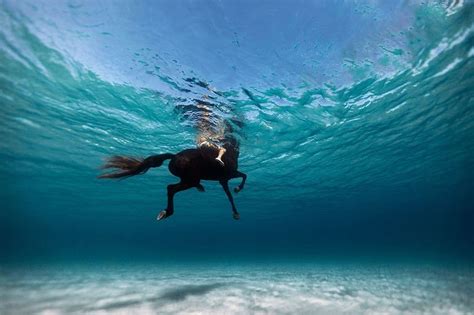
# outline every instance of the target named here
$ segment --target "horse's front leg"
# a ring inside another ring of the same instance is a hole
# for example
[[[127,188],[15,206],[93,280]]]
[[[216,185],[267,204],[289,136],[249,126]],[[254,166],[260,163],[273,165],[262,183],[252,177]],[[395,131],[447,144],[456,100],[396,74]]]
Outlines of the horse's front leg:
[[[224,180],[226,181],[220,181],[221,184],[231,204],[233,213],[233,218],[237,220],[240,219],[240,215],[237,210],[235,206],[233,198],[228,185],[228,180]]]
[[[195,185],[185,182],[180,182],[180,183],[168,185],[167,188],[167,205],[166,209],[161,211],[157,216],[157,220],[161,220],[166,218],[170,216],[174,213],[174,196],[177,192],[185,190],[195,186]]]
[[[247,175],[246,174],[239,171],[235,171],[233,178],[236,178],[240,177],[242,178],[242,182],[236,188],[235,186],[234,192],[237,193],[241,191],[244,187],[247,177]]]

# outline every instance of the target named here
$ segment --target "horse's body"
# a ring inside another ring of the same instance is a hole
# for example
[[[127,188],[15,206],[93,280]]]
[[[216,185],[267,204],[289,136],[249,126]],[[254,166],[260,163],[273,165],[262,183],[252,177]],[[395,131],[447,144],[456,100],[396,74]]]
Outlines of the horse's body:
[[[109,158],[103,168],[115,168],[120,171],[100,175],[99,178],[121,178],[128,177],[145,173],[150,167],[160,167],[164,160],[171,159],[168,167],[170,172],[181,179],[179,183],[168,185],[167,190],[168,203],[166,209],[160,212],[157,218],[159,220],[169,217],[174,213],[174,206],[173,199],[175,194],[180,191],[195,187],[200,191],[204,191],[204,187],[200,183],[201,180],[210,180],[219,181],[223,188],[231,204],[234,218],[239,220],[240,216],[235,206],[232,195],[228,186],[228,180],[239,177],[243,180],[234,190],[236,193],[243,189],[247,175],[238,171],[238,158],[239,154],[238,147],[227,142],[224,146],[226,152],[223,158],[225,166],[220,165],[215,159],[217,152],[216,148],[208,147],[204,147],[184,150],[176,154],[172,154],[168,153],[151,156],[144,159],[138,159],[121,156],[116,156]]]

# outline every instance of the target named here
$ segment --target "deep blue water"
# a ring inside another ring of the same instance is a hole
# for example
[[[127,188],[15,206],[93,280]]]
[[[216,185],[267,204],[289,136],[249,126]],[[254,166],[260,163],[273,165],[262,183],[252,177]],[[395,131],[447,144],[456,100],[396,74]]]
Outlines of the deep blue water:
[[[192,312],[223,313],[222,302],[229,313],[353,313],[449,312],[468,313],[473,310],[474,196],[474,5],[472,1],[240,1],[138,1],[0,1],[0,238],[2,270],[0,286],[6,293],[0,311],[13,312],[21,296],[28,297],[21,312]],[[115,182],[96,179],[105,156],[119,154],[146,156],[195,147],[197,119],[193,114],[198,100],[208,101],[212,123],[229,122],[240,145],[239,169],[249,175],[245,189],[234,197],[242,219],[234,222],[228,202],[218,182],[204,182],[205,194],[192,189],[176,195],[174,216],[160,223],[154,217],[166,206],[166,186],[177,181],[164,166],[137,177]],[[83,294],[83,302],[73,303],[74,296]],[[34,295],[39,286],[44,295]]]

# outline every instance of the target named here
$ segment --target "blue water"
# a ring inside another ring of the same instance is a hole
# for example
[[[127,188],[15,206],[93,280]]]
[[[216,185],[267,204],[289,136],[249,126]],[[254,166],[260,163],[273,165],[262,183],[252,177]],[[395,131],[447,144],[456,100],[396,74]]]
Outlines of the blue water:
[[[474,5],[472,1],[343,1],[241,1],[118,2],[60,1],[0,1],[0,242],[1,250],[0,289],[3,293],[0,313],[93,313],[300,313],[470,313],[474,307],[472,259],[474,251]],[[174,216],[159,223],[154,218],[166,205],[166,185],[179,181],[164,167],[150,170],[147,174],[116,182],[96,179],[105,156],[120,154],[142,157],[196,147],[197,120],[194,109],[199,100],[209,102],[211,123],[229,122],[240,145],[239,169],[248,174],[247,186],[234,198],[242,219],[233,221],[230,206],[218,182],[204,182],[205,194],[193,189],[176,194]]]

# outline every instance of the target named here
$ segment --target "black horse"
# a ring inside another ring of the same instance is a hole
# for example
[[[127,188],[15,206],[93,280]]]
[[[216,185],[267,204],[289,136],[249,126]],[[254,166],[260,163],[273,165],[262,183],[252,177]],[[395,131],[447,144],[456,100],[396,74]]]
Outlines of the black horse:
[[[176,184],[167,185],[167,195],[168,199],[166,209],[162,211],[158,214],[157,220],[161,220],[171,216],[174,212],[173,198],[176,193],[193,187],[197,188],[199,191],[204,192],[204,188],[200,182],[202,180],[210,180],[219,181],[223,188],[231,204],[233,213],[233,218],[238,220],[240,216],[235,206],[232,195],[229,189],[228,181],[233,178],[242,178],[242,182],[233,190],[237,193],[244,188],[247,175],[238,170],[238,160],[239,152],[238,143],[233,141],[224,143],[223,147],[227,150],[223,158],[225,165],[224,167],[215,160],[217,153],[217,149],[210,147],[203,147],[184,150],[176,154],[167,153],[151,156],[144,159],[140,159],[123,156],[114,156],[108,159],[103,167],[104,169],[111,168],[119,169],[117,171],[100,175],[99,178],[107,178],[111,179],[124,178],[145,173],[149,168],[161,166],[165,160],[171,159],[168,167],[170,172],[174,175],[180,178],[180,182]]]

